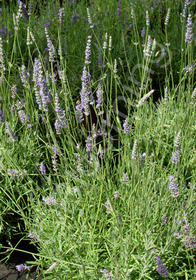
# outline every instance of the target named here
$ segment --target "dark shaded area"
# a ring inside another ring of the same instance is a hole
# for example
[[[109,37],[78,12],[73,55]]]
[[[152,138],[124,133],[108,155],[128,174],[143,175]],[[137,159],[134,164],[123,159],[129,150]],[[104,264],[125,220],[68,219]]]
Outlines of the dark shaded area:
[[[24,227],[24,223],[20,219],[19,215],[15,214],[14,215],[8,214],[2,218],[7,222],[8,226],[6,228],[6,232],[2,232],[0,236],[0,243],[3,247],[0,247],[0,280],[8,279],[12,280],[17,279],[36,279],[37,273],[35,267],[30,269],[30,273],[27,269],[20,272],[17,272],[16,265],[23,264],[27,264],[28,261],[34,261],[33,253],[38,253],[37,248],[33,245],[29,243],[31,242],[23,238],[27,235],[21,234],[21,230],[23,232]],[[9,250],[7,253],[5,249],[10,247],[9,243],[11,243],[13,248],[16,247],[12,254],[9,256]],[[20,223],[20,230],[18,226],[19,221]],[[6,261],[6,257],[9,257],[8,261]],[[7,235],[9,231],[9,236]],[[29,277],[26,276],[29,275]]]

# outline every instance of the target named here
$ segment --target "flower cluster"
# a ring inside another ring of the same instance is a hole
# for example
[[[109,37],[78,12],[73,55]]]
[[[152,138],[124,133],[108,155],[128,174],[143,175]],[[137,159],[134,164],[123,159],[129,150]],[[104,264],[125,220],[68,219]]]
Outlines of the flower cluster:
[[[177,183],[175,181],[173,176],[170,176],[169,181],[170,181],[169,190],[171,191],[171,195],[174,197],[178,197],[179,193],[178,195],[178,190]]]
[[[190,227],[190,224],[187,217],[187,214],[185,214],[185,218],[181,219],[181,221],[175,221],[181,225],[181,229],[177,232],[174,233],[174,237],[182,242],[186,244],[186,247],[195,250],[196,248],[196,240],[194,236],[192,235]]]
[[[150,22],[148,10],[146,10],[146,26],[149,26],[150,24]]]
[[[137,108],[143,105],[144,103],[150,96],[154,91],[155,90],[151,90],[150,92],[146,94],[141,98],[136,106]]]
[[[193,69],[193,65],[189,65],[191,66],[188,65],[186,66],[185,66],[184,70],[187,72],[191,72]]]
[[[53,170],[55,173],[56,175],[58,173],[57,164],[57,155],[60,153],[58,148],[56,146],[52,146],[52,152],[53,150],[52,157],[52,164]]]
[[[18,6],[19,5],[21,5],[19,3],[22,2],[22,17],[27,23],[29,20],[29,15],[32,13],[30,12],[29,14],[29,10],[28,12],[26,4],[21,1],[18,1]],[[30,0],[29,2],[31,2]]]
[[[192,17],[190,13],[188,16],[187,23],[186,28],[187,26],[185,37],[185,42],[190,44],[192,41],[193,37],[192,28],[193,30]]]
[[[19,110],[18,112],[18,116],[22,124],[25,124],[29,122],[29,118],[26,114],[24,110]],[[30,126],[30,124],[28,124],[28,129]]]
[[[15,169],[7,169],[7,172],[8,176],[12,177],[13,178],[22,177],[23,179],[24,174],[28,173],[27,172],[24,168],[23,172],[21,172]]]
[[[135,139],[132,151],[132,159],[134,159],[135,160],[137,156],[137,151],[138,143],[137,139]]]
[[[141,31],[141,37],[145,37],[146,30],[144,26]]]
[[[3,45],[1,35],[0,37],[0,67],[2,77],[3,75],[3,71],[4,73],[6,69],[5,66],[4,60],[3,49]]]
[[[129,181],[129,177],[128,177],[127,173],[124,173],[122,179],[120,180],[124,183],[127,183]]]
[[[90,75],[87,70],[86,66],[84,66],[83,70],[83,74],[81,78],[82,82],[82,89],[80,93],[81,99],[81,103],[79,103],[76,107],[76,117],[79,123],[81,123],[83,120],[83,113],[84,111],[84,115],[87,116],[90,114],[90,110],[89,106],[90,102],[90,94],[91,96],[90,88],[90,84],[89,79],[90,81]]]
[[[123,123],[124,134],[129,134],[130,130],[131,127],[129,123],[128,118],[126,118],[124,124]]]
[[[45,174],[46,172],[46,168],[43,163],[42,161],[40,164],[39,171],[42,173],[40,174]]]
[[[29,85],[29,79],[30,75],[28,71],[24,65],[22,65],[19,72],[20,72],[20,75],[23,86],[28,89]]]
[[[100,272],[104,274],[105,278],[105,279],[110,280],[113,278],[112,274],[107,270],[105,269],[101,270],[100,268]]]
[[[65,111],[61,108],[58,96],[56,93],[55,98],[55,109],[57,116],[57,118],[55,122],[55,126],[56,132],[57,134],[61,134],[61,130],[64,126],[64,128],[68,126],[67,121],[66,114],[65,116]]]
[[[27,28],[27,44],[26,42],[27,46],[29,46],[33,43],[31,39],[29,25]]]
[[[20,272],[27,270],[28,270],[31,268],[25,264],[20,264],[16,266],[17,271]]]
[[[92,21],[90,13],[89,8],[87,8],[87,12],[88,22],[90,26],[90,28],[93,28],[94,27]]]
[[[158,256],[154,258],[157,260],[157,271],[160,275],[161,276],[164,278],[168,278],[168,272],[167,267],[164,263],[163,265],[163,261],[162,261]]]
[[[45,27],[45,33],[47,41],[47,43],[49,54],[49,62],[54,62],[55,60],[55,49],[53,44],[49,36],[47,27]]]
[[[164,214],[162,217],[161,226],[164,226],[166,224],[167,220],[167,216]]]
[[[168,87],[167,85],[164,89],[164,101],[168,101],[169,99],[168,91]]]
[[[86,140],[85,139],[86,145],[86,151],[89,152],[92,150],[93,145],[93,141],[92,137],[88,136]]]
[[[22,1],[18,1],[19,8],[16,16],[14,19],[14,29],[17,31],[19,28],[19,23],[20,19],[22,16],[22,8],[23,4]]]
[[[65,17],[64,8],[60,8],[59,11],[58,16],[59,14],[59,23],[62,24],[63,23],[64,15]]]
[[[96,108],[98,108],[99,110],[98,115],[102,115],[104,112],[100,110],[100,109],[103,105],[104,100],[103,97],[103,82],[100,78],[98,85],[98,88],[96,92],[97,98],[97,103]]]
[[[111,214],[111,207],[109,202],[108,199],[105,203],[106,208],[106,212],[107,214]]]
[[[108,35],[106,31],[105,35],[105,39],[103,43],[103,49],[106,50],[107,49],[107,45]]]
[[[176,137],[174,145],[176,149],[175,152],[172,153],[172,156],[171,161],[174,163],[176,163],[181,156],[181,150],[182,150],[180,146],[181,134],[181,130],[180,130]]]
[[[43,72],[41,63],[39,59],[35,58],[33,69],[33,75],[34,87],[36,99],[37,104],[39,105],[39,109],[41,109],[44,111],[48,111],[47,103],[51,102],[50,101],[50,96],[48,88],[47,90],[46,80],[43,75]]]
[[[47,205],[52,206],[50,205],[55,205],[56,203],[56,199],[53,197],[45,197],[47,198],[43,197],[42,199]]]
[[[145,161],[146,155],[145,151],[143,154],[139,153],[140,162],[143,167]]]
[[[91,63],[90,59],[91,51],[91,36],[89,35],[87,39],[87,43],[85,53],[85,64],[87,65]]]
[[[112,49],[112,36],[109,36],[109,45],[108,48],[110,52]]]
[[[28,237],[32,239],[36,239],[38,242],[40,240],[40,236],[35,234],[35,233],[30,231]]]
[[[151,46],[152,48],[152,40],[150,35],[148,35],[147,43],[144,48],[143,53],[144,51],[144,57],[146,58],[151,57],[152,53]]]
[[[171,10],[169,6],[166,17],[165,22],[165,23],[163,24],[168,25],[169,21],[170,13]]]
[[[119,197],[119,191],[115,191],[114,194],[114,199],[118,199]]]

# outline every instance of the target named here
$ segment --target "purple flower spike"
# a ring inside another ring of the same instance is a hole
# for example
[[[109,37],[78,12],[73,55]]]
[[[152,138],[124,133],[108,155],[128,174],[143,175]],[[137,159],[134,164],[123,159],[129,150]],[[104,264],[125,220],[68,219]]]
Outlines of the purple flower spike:
[[[46,172],[46,168],[43,163],[42,161],[40,164],[39,172],[40,170],[41,174],[45,174]]]
[[[123,126],[124,130],[124,134],[129,134],[131,126],[130,125],[128,121],[128,118],[126,118],[124,123]]]
[[[144,26],[141,31],[141,36],[144,37],[145,37],[146,30]]]
[[[191,43],[193,38],[192,27],[193,29],[192,18],[191,14],[188,15],[187,23],[186,28],[187,26],[185,37],[185,42],[187,43]]]
[[[89,35],[87,39],[87,43],[85,53],[85,64],[87,65],[91,63],[90,59],[91,51],[91,36]]]
[[[163,262],[158,256],[154,258],[157,260],[157,270],[160,275],[164,278],[168,278],[168,275],[167,266],[163,264]]]
[[[178,194],[178,189],[177,184],[174,180],[174,177],[172,176],[171,175],[169,179],[170,181],[169,190],[171,191],[171,195],[174,197],[176,197],[180,194]]]

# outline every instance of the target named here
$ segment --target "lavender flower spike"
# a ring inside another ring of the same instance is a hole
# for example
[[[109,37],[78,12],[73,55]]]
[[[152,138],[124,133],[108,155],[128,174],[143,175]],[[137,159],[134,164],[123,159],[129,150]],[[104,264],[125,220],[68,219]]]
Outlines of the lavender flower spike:
[[[124,123],[123,126],[124,130],[124,134],[129,134],[130,130],[130,126],[131,127],[128,121],[128,118],[126,118]]]
[[[57,114],[57,118],[55,122],[55,127],[57,134],[61,134],[61,128],[64,127],[64,128],[68,126],[67,123],[67,119],[65,113],[65,111],[61,108],[58,96],[56,93],[55,98],[55,110]]]
[[[76,108],[76,118],[78,122],[78,123],[82,123],[84,119],[83,115],[83,111],[82,104],[81,105],[80,101],[78,101],[79,103],[78,102],[75,108]]]
[[[132,152],[132,159],[136,159],[137,155],[137,151],[138,143],[137,139],[135,139]]]
[[[3,50],[3,46],[2,39],[0,36],[0,69],[2,74],[5,70],[6,70],[4,62]]]
[[[64,8],[60,8],[59,11],[58,16],[59,14],[59,23],[62,24],[63,23],[64,15],[65,17]]]
[[[47,103],[50,102],[50,96],[48,88],[47,90],[46,80],[43,75],[42,65],[39,59],[35,58],[35,61],[33,67],[33,78],[35,94],[36,98],[36,102],[38,103],[39,107],[39,109],[41,109],[44,111],[48,111]]]
[[[188,15],[187,24],[186,26],[187,28],[185,36],[185,42],[190,44],[192,42],[193,36],[192,30],[193,26],[192,22],[192,18],[191,14]]]
[[[103,105],[104,100],[103,97],[103,82],[100,78],[98,85],[98,90],[96,91],[97,99],[97,103],[96,108],[100,109]],[[98,115],[100,115],[104,113],[103,111],[99,111]]]
[[[87,44],[85,52],[85,64],[87,65],[91,63],[90,59],[91,49],[90,50],[91,46],[91,36],[89,35],[87,39]]]
[[[54,62],[55,58],[55,50],[52,42],[49,36],[47,28],[45,26],[45,33],[47,41],[48,50],[49,52],[49,62]]]
[[[181,130],[180,130],[176,137],[174,144],[174,145],[176,149],[176,151],[172,153],[172,156],[171,161],[174,163],[176,163],[181,156],[181,149],[180,145],[181,135]]]
[[[19,28],[19,21],[22,16],[22,5],[23,5],[22,1],[20,1],[18,2],[19,6],[18,12],[17,13],[15,18],[14,16],[14,29],[17,31]]]
[[[174,197],[178,197],[179,193],[178,195],[178,190],[177,183],[175,181],[173,176],[170,176],[169,180],[170,180],[169,190],[171,191],[171,195]]]
[[[147,98],[151,96],[150,95],[154,92],[154,89],[152,90],[148,93],[146,94],[141,98],[136,106],[137,108],[143,105]]]
[[[154,258],[157,260],[157,270],[160,275],[164,278],[168,278],[168,273],[167,268],[165,264],[163,264],[163,262],[158,256]]]
[[[180,147],[181,133],[181,132],[181,128],[177,135],[175,141],[174,145],[178,150]]]
[[[90,91],[90,87],[89,83],[90,75],[87,70],[85,65],[83,69],[83,74],[81,79],[82,81],[82,89],[80,93],[81,99],[82,108],[84,109],[84,113],[87,117],[90,113],[89,106],[90,100],[90,96],[91,92]]]
[[[165,22],[165,23],[163,24],[168,25],[170,16],[170,12],[171,10],[169,6],[166,17]]]
[[[45,174],[46,172],[46,168],[43,163],[42,161],[40,164],[39,172],[40,170],[41,174]]]
[[[23,64],[19,70],[20,70],[20,75],[23,86],[27,89],[29,88],[29,79],[30,75],[28,71],[24,65]]]

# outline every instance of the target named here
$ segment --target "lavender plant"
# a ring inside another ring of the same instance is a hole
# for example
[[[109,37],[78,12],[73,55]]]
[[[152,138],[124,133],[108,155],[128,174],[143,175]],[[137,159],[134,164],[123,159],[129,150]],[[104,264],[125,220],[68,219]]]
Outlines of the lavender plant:
[[[180,16],[180,3],[172,0],[166,4],[159,1],[139,1],[131,4],[127,1],[118,1],[114,7],[114,2],[106,0],[90,3],[87,11],[83,2],[69,1],[64,3],[60,11],[58,3],[49,3],[46,10],[40,11],[39,18],[33,9],[28,19],[22,18],[22,10],[24,6],[20,0],[13,25],[13,15],[3,7],[1,13],[5,23],[6,18],[11,35],[0,36],[0,69],[2,78],[0,82],[0,221],[0,241],[5,232],[12,251],[22,249],[13,247],[10,238],[15,231],[23,231],[26,238],[37,247],[39,257],[30,263],[20,264],[17,269],[31,270],[33,265],[46,279],[157,279],[161,278],[184,279],[194,279],[195,259],[195,183],[196,157],[194,153],[195,148],[195,116],[194,51],[195,21],[192,10],[195,5],[193,1],[185,1],[183,14]],[[24,228],[12,227],[5,215],[9,212],[17,213],[24,224]],[[162,80],[158,89],[165,94],[157,103],[152,103],[157,90],[155,79],[162,75]],[[51,66],[57,62],[58,77],[54,75],[52,68],[46,66],[48,60],[44,56],[44,50]],[[88,130],[84,131],[84,122],[90,119]],[[173,144],[174,132],[181,125]],[[95,115],[96,123],[92,120],[92,110]],[[181,42],[175,38],[182,38]]]

